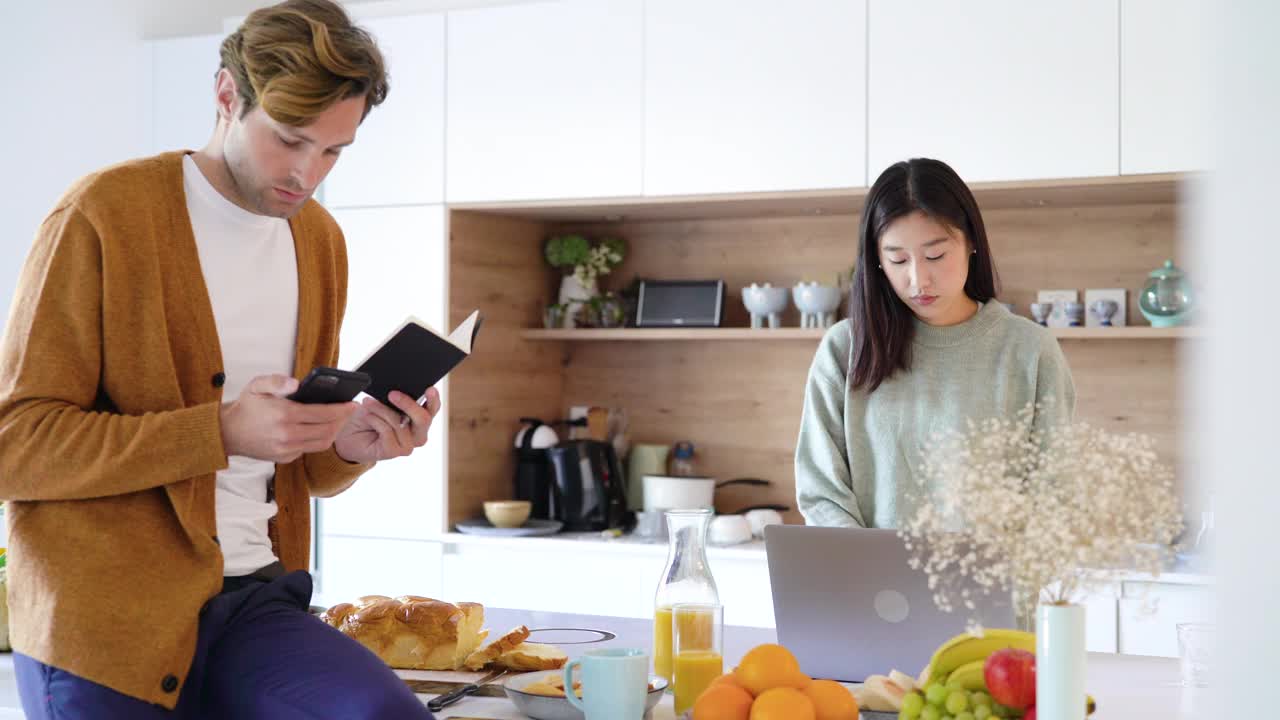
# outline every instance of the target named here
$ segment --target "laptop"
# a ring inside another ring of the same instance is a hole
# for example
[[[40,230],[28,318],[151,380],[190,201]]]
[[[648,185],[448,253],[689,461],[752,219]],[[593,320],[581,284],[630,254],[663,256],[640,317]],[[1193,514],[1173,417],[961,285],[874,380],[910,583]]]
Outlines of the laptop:
[[[908,566],[910,554],[895,530],[834,528],[793,525],[769,525],[764,530],[778,641],[796,656],[803,672],[812,677],[859,683],[874,674],[886,675],[895,669],[917,677],[941,643],[965,630],[972,612],[962,606],[949,613],[941,611],[935,603],[925,574]],[[978,615],[986,627],[1015,627],[1010,595],[979,595]]]

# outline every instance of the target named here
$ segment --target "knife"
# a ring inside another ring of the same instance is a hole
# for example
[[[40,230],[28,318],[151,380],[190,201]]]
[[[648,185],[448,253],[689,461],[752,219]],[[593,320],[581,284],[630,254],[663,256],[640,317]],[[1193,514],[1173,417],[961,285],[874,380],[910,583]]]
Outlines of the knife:
[[[499,669],[486,675],[476,682],[465,685],[457,689],[428,701],[427,706],[430,711],[439,711],[468,695],[474,693],[479,690],[480,686],[490,683],[498,679],[508,672],[507,669]]]

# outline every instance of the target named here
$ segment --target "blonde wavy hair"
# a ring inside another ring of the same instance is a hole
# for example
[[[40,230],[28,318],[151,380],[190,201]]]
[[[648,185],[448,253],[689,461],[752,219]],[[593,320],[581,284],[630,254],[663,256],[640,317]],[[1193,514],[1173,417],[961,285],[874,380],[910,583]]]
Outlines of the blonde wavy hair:
[[[281,3],[255,11],[220,45],[221,67],[227,69],[234,79],[246,114],[259,104],[273,120],[292,126],[304,127],[337,101],[362,96],[366,99],[362,119],[386,98],[390,86],[384,59],[371,34],[353,23],[343,8],[329,0],[287,0]]]

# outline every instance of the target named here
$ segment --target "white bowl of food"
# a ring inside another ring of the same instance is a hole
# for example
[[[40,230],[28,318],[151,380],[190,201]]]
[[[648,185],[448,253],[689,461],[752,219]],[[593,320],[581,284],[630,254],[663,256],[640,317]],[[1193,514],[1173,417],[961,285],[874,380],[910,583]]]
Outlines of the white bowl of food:
[[[520,712],[535,720],[584,720],[584,714],[565,699],[562,673],[558,671],[537,671],[514,676],[505,681],[504,690]],[[668,682],[660,676],[650,676],[646,705],[646,718],[661,700]],[[581,686],[576,682],[577,690],[581,697]]]

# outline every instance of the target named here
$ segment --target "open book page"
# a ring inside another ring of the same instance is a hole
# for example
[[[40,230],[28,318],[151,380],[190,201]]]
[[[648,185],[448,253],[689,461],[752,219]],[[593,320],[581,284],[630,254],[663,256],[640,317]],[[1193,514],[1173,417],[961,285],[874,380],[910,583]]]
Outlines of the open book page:
[[[447,339],[466,354],[470,354],[473,342],[483,318],[477,309],[453,330]]]

